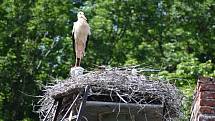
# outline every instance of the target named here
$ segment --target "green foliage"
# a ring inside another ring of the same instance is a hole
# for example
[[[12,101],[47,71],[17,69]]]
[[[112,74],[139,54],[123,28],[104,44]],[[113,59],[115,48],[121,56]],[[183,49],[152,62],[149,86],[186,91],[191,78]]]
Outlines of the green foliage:
[[[105,65],[118,66],[139,64],[146,67],[158,68],[162,70],[159,74],[162,78],[169,80],[180,88],[187,98],[183,101],[184,107],[185,120],[189,119],[189,111],[193,92],[198,76],[208,76],[215,77],[215,27],[214,23],[215,19],[215,2],[212,0],[197,0],[186,1],[172,0],[174,1],[156,0],[151,1],[143,0],[128,0],[124,1],[114,0],[96,0],[92,1],[70,0],[32,0],[28,1],[22,0],[4,0],[0,2],[0,87],[0,119],[7,121],[16,120],[38,120],[38,116],[32,112],[32,101],[38,100],[30,96],[25,95],[37,95],[41,93],[40,90],[43,85],[48,83],[54,78],[67,78],[70,66],[74,64],[74,59],[71,41],[71,33],[73,22],[76,21],[76,13],[80,10],[84,11],[91,27],[92,34],[86,55],[83,60],[82,66],[89,69],[97,65]]]
[[[184,58],[178,65],[177,63],[176,70],[173,72],[163,71],[159,73],[159,76],[162,78],[166,79],[175,84],[179,87],[185,96],[183,102],[182,101],[183,106],[182,111],[183,109],[184,116],[182,120],[188,120],[190,115],[190,110],[189,110],[193,100],[192,99],[194,98],[192,98],[195,88],[195,86],[198,76],[215,77],[215,73],[214,72],[215,68],[215,64],[210,61],[212,60],[208,60],[208,61],[204,63],[200,63],[197,58],[191,56],[187,58]]]

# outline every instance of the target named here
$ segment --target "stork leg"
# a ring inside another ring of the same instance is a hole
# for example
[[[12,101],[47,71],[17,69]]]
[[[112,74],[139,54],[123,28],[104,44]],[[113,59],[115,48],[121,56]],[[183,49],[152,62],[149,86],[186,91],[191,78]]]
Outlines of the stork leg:
[[[77,62],[76,66],[80,66],[81,60],[81,58],[77,58]]]
[[[74,67],[77,67],[78,65],[77,66],[78,62],[78,58],[76,57],[75,61],[76,59]]]

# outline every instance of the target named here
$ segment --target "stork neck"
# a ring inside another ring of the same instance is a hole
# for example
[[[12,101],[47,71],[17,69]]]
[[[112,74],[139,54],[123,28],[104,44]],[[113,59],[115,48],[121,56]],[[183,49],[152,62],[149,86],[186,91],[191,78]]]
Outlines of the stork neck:
[[[78,17],[78,21],[81,22],[86,22],[86,20],[85,19],[80,17],[79,19]]]

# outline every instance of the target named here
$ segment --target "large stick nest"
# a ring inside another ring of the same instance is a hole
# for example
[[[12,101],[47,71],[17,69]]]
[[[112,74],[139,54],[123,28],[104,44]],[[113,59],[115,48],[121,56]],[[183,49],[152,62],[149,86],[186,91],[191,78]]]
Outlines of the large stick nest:
[[[45,116],[50,108],[53,104],[55,100],[66,97],[71,97],[78,94],[84,88],[88,85],[90,89],[89,95],[106,95],[113,96],[114,94],[119,96],[118,100],[114,100],[113,98],[107,99],[108,98],[101,99],[101,96],[90,100],[106,101],[110,102],[110,99],[114,102],[134,103],[139,104],[160,104],[164,105],[166,114],[169,117],[179,117],[181,113],[180,109],[182,98],[180,91],[173,85],[163,80],[149,79],[145,76],[141,75],[137,73],[131,73],[134,71],[131,69],[119,69],[116,68],[112,69],[107,69],[89,72],[82,75],[77,76],[68,78],[68,79],[57,81],[57,84],[53,85],[46,86],[44,92],[43,98],[39,101],[40,107],[38,111],[40,115],[41,119]],[[136,69],[135,72],[140,70]]]

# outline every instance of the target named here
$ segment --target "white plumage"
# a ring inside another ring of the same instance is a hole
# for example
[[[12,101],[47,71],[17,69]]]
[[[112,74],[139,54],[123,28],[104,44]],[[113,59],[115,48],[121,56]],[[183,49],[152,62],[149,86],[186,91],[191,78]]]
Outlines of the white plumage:
[[[70,76],[72,77],[76,77],[80,75],[83,75],[84,71],[84,68],[80,67],[74,67],[70,69]]]
[[[73,37],[73,47],[76,60],[75,66],[80,66],[81,59],[82,59],[85,54],[85,52],[86,50],[89,37],[90,33],[91,35],[89,24],[88,25],[87,21],[86,17],[85,17],[83,12],[79,12],[77,15],[78,19],[76,22],[74,22],[72,33]]]

